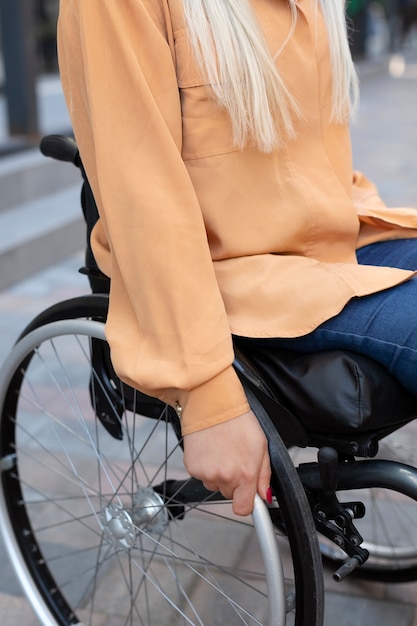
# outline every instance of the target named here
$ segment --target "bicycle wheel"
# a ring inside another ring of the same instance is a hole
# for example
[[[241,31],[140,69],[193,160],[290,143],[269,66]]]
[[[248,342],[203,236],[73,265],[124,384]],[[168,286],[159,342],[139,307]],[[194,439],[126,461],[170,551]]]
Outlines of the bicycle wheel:
[[[269,530],[264,517],[254,533],[252,518],[235,518],[229,503],[204,490],[201,484],[187,476],[182,463],[181,443],[172,413],[164,406],[158,419],[140,416],[131,404],[121,412],[119,404],[113,411],[120,421],[122,438],[114,438],[96,416],[94,387],[112,396],[114,380],[110,391],[92,366],[90,356],[93,342],[105,343],[102,323],[74,318],[49,324],[44,314],[38,327],[17,343],[5,364],[0,375],[0,451],[2,474],[0,497],[2,531],[13,564],[27,596],[44,626],[84,624],[89,626],[129,624],[295,624],[299,626],[320,626],[322,613],[320,575],[314,535],[299,507],[289,515],[290,507],[301,485],[290,460],[284,477],[274,472],[274,487],[283,512],[291,553],[285,564],[285,591],[280,592],[278,573],[264,568],[265,551],[273,553],[275,544],[265,548],[256,536]],[[283,603],[281,595],[285,595],[286,611],[282,621],[278,612]],[[76,317],[95,317],[90,312],[79,309]],[[270,586],[278,583],[276,604]],[[122,402],[125,387],[119,387]]]

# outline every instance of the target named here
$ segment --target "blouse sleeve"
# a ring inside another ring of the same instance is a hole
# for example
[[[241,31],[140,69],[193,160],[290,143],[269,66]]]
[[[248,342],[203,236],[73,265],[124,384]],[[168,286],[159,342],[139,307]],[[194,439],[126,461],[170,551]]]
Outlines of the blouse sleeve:
[[[417,236],[417,212],[414,208],[402,207],[391,208],[387,207],[379,195],[377,187],[361,172],[355,171],[353,175],[352,197],[359,218],[360,226],[357,248],[376,242],[391,239],[412,238]]]
[[[240,382],[232,366],[234,355],[229,325],[215,276],[204,224],[199,204],[181,155],[182,129],[180,99],[164,0],[61,0],[58,39],[61,79],[78,146],[99,208],[100,219],[93,233],[92,244],[98,264],[111,278],[110,305],[106,331],[116,372],[127,383],[174,406],[182,406],[182,430],[186,434],[238,416],[249,408]]]

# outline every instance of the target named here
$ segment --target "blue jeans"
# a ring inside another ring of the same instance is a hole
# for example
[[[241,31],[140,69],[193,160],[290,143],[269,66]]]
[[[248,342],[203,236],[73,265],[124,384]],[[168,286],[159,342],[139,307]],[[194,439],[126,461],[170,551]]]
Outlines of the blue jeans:
[[[276,346],[304,353],[317,352],[333,349],[344,349],[359,352],[372,358],[387,368],[408,390],[417,395],[417,276],[407,282],[375,294],[351,300],[338,315],[325,322],[307,336],[291,339],[268,339]],[[375,243],[358,250],[357,256],[359,264],[394,267],[417,270],[417,239],[407,239]]]

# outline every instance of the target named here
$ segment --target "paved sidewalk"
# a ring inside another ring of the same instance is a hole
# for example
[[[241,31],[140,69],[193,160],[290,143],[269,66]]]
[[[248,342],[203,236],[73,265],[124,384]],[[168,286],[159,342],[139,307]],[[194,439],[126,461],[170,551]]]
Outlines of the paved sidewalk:
[[[396,79],[381,67],[381,63],[369,64],[362,68],[362,103],[357,123],[352,127],[354,160],[357,168],[362,169],[378,184],[381,194],[390,206],[417,206],[417,51],[412,49],[408,52],[404,68],[400,57],[391,62],[391,72],[397,75]],[[331,580],[330,574],[326,572],[327,605],[325,626],[417,626],[417,583],[394,585],[378,584],[348,579],[338,585]],[[77,273],[77,269],[83,263],[82,252],[0,293],[0,363],[4,359],[19,332],[34,315],[50,304],[88,291],[86,278]],[[5,556],[4,546],[0,545],[0,556],[2,567],[0,574],[0,626],[35,626],[37,622],[27,602],[22,596],[14,573]]]

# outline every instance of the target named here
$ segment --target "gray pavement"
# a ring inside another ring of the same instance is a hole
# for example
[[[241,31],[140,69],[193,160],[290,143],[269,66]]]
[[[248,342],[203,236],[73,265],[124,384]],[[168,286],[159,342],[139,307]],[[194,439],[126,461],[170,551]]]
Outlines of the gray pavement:
[[[385,56],[376,58],[360,66],[362,85],[362,101],[357,121],[352,128],[354,160],[357,168],[365,171],[377,184],[384,199],[391,206],[417,206],[417,47],[410,46],[403,57],[389,58]],[[82,236],[78,248],[57,263],[52,260],[40,273],[36,268],[23,279],[0,291],[0,362],[2,362],[20,331],[33,316],[50,304],[88,291],[86,279],[76,271],[82,263]],[[389,585],[348,579],[339,584],[332,582],[330,574],[326,571],[326,626],[417,626],[417,583]],[[0,624],[6,626],[20,625],[35,626],[37,622],[21,590],[0,542]],[[50,87],[52,101],[57,97],[60,102],[59,106],[52,107],[55,117],[45,132],[55,131],[65,124],[66,119],[55,80],[55,88]],[[60,197],[60,205],[71,211],[79,211],[74,205],[77,196],[69,192],[68,198]],[[31,225],[29,212],[24,214],[27,228],[37,230],[40,222],[34,211]],[[4,239],[10,237],[14,221],[10,221],[9,230],[0,228],[0,249]],[[22,215],[16,210],[15,230],[20,231],[22,224]],[[0,104],[0,143],[5,128]],[[77,186],[74,181],[68,188],[73,192]]]
[[[38,147],[40,137],[51,133],[71,134],[71,128],[58,76],[39,76],[37,83],[40,134],[38,139],[32,138],[29,143],[21,137],[9,137],[4,96],[0,94],[0,290],[65,258],[79,249],[84,235],[84,229],[78,205],[80,176],[75,167],[43,157]]]

